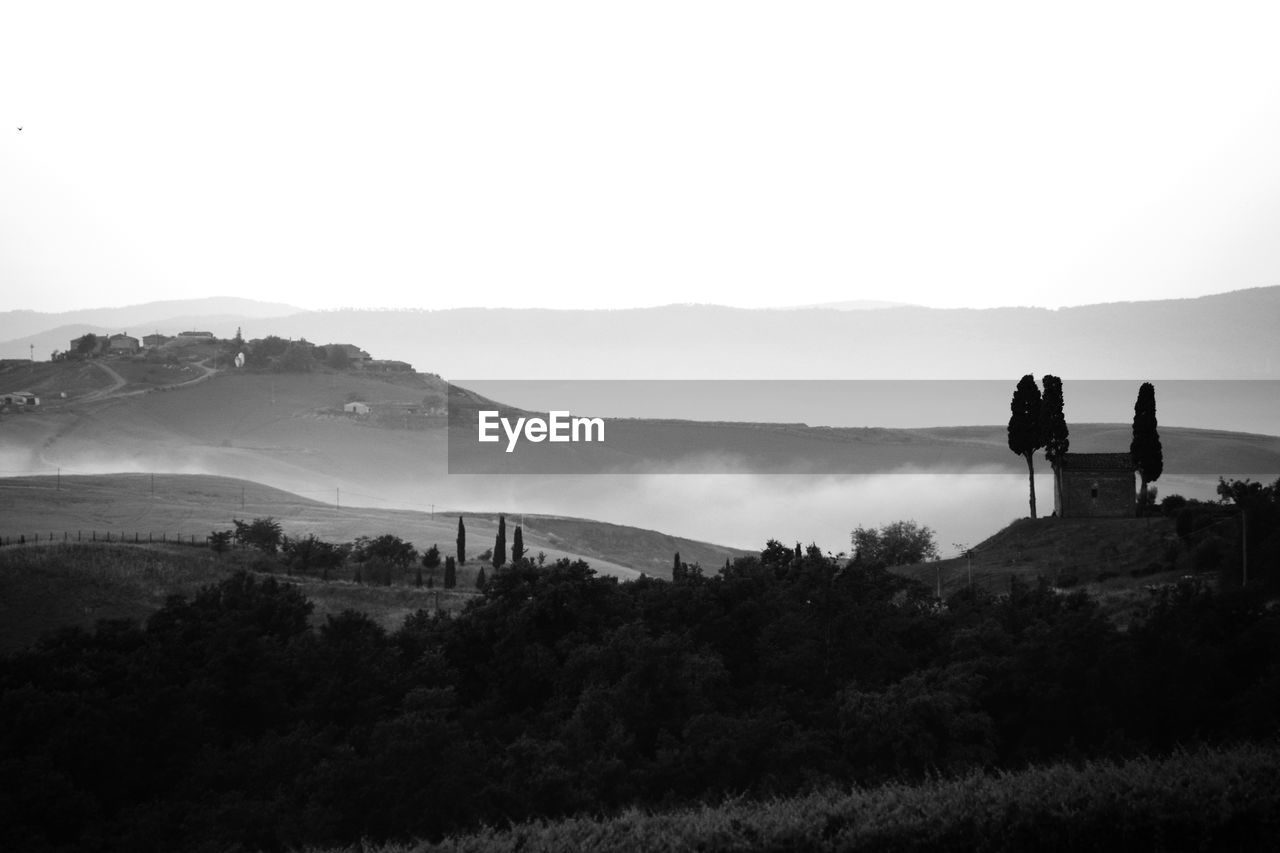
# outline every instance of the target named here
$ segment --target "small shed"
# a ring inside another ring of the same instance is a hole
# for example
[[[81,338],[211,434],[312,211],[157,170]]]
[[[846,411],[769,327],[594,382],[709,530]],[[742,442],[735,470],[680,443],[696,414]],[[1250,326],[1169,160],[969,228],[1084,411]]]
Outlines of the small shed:
[[[343,408],[344,412],[351,414],[362,415],[367,415],[370,411],[370,406],[364,402],[354,401],[345,404]]]
[[[5,405],[18,406],[38,406],[40,403],[40,398],[35,394],[29,391],[19,391],[17,392],[8,393],[0,397],[0,401]]]
[[[1066,453],[1056,464],[1054,470],[1055,483],[1054,498],[1055,511],[1058,517],[1134,517],[1136,509],[1135,469],[1130,452],[1117,453]]]

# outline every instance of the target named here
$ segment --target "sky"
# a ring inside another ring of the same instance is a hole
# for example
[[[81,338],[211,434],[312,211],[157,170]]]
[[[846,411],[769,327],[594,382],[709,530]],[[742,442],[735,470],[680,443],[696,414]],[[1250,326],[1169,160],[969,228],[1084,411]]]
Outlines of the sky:
[[[0,6],[0,309],[58,310],[219,295],[282,301],[308,308],[481,306],[618,308],[692,302],[758,307],[883,299],[940,307],[1044,306],[1194,296],[1280,282],[1280,66],[1273,47],[1280,11],[1274,4],[708,2],[256,3],[79,3],[12,0]]]

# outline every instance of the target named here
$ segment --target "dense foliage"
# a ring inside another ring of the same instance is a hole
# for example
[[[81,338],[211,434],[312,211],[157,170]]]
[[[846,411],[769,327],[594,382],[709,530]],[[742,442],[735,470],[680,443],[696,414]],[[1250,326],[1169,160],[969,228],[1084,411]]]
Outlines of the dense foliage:
[[[189,599],[174,598],[144,625],[104,621],[94,633],[67,629],[0,663],[0,848],[19,850],[273,850],[374,839],[432,838],[484,824],[642,806],[684,806],[733,794],[785,795],[838,785],[918,778],[931,772],[1023,767],[1027,763],[1167,751],[1187,742],[1270,738],[1280,723],[1280,616],[1252,593],[1185,584],[1158,595],[1149,614],[1121,632],[1083,595],[1015,584],[1006,597],[966,591],[940,609],[924,589],[873,564],[842,567],[813,548],[802,554],[778,545],[712,575],[683,571],[678,582],[597,578],[585,563],[515,564],[489,574],[484,596],[457,619],[418,613],[393,634],[350,611],[311,627],[309,603],[292,586],[242,573]]]
[[[1272,850],[1280,833],[1280,800],[1275,791],[1275,769],[1280,763],[1280,749],[1272,745],[1176,753],[1168,758],[1064,764],[993,774],[974,772],[955,778],[909,785],[897,783],[866,789],[829,789],[793,798],[740,801],[651,813],[635,809],[604,819],[590,816],[485,829],[439,842],[350,847],[340,853],[531,853],[537,851],[624,853],[658,850],[709,853],[794,850],[815,853],[857,850],[935,853],[942,851],[1035,851],[1126,850]]]

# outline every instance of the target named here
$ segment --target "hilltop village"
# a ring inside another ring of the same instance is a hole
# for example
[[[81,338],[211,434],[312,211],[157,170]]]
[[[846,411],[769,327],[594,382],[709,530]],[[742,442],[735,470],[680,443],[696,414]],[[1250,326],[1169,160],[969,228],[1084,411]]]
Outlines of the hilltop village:
[[[443,382],[435,374],[416,374],[412,364],[401,360],[374,358],[366,349],[351,343],[315,344],[305,339],[286,339],[275,335],[246,339],[238,328],[235,336],[223,339],[206,330],[183,330],[168,335],[158,330],[141,336],[124,331],[108,334],[87,333],[69,340],[67,349],[53,352],[48,362],[10,358],[0,365],[0,413],[10,414],[39,411],[44,407],[168,390],[201,382],[219,374],[326,374],[371,380],[356,383],[331,400],[317,400],[319,414],[340,415],[379,426],[424,428],[420,421],[444,416]],[[410,386],[414,391],[413,400],[401,399]],[[424,384],[428,393],[421,397]]]

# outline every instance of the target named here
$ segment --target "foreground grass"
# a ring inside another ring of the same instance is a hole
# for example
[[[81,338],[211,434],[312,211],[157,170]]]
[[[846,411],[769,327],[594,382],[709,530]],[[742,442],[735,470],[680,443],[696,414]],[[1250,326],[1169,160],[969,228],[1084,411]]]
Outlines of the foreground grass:
[[[656,814],[635,810],[605,819],[580,818],[527,824],[448,838],[441,842],[345,848],[340,853],[495,853],[499,851],[806,851],[1071,850],[1094,849],[1153,850],[1271,850],[1280,842],[1280,792],[1276,786],[1280,746],[1244,745],[1232,748],[1178,753],[1166,758],[1051,766],[992,775],[976,774],[917,785],[893,784],[871,789],[827,792],[763,802],[732,801],[723,805]]]

